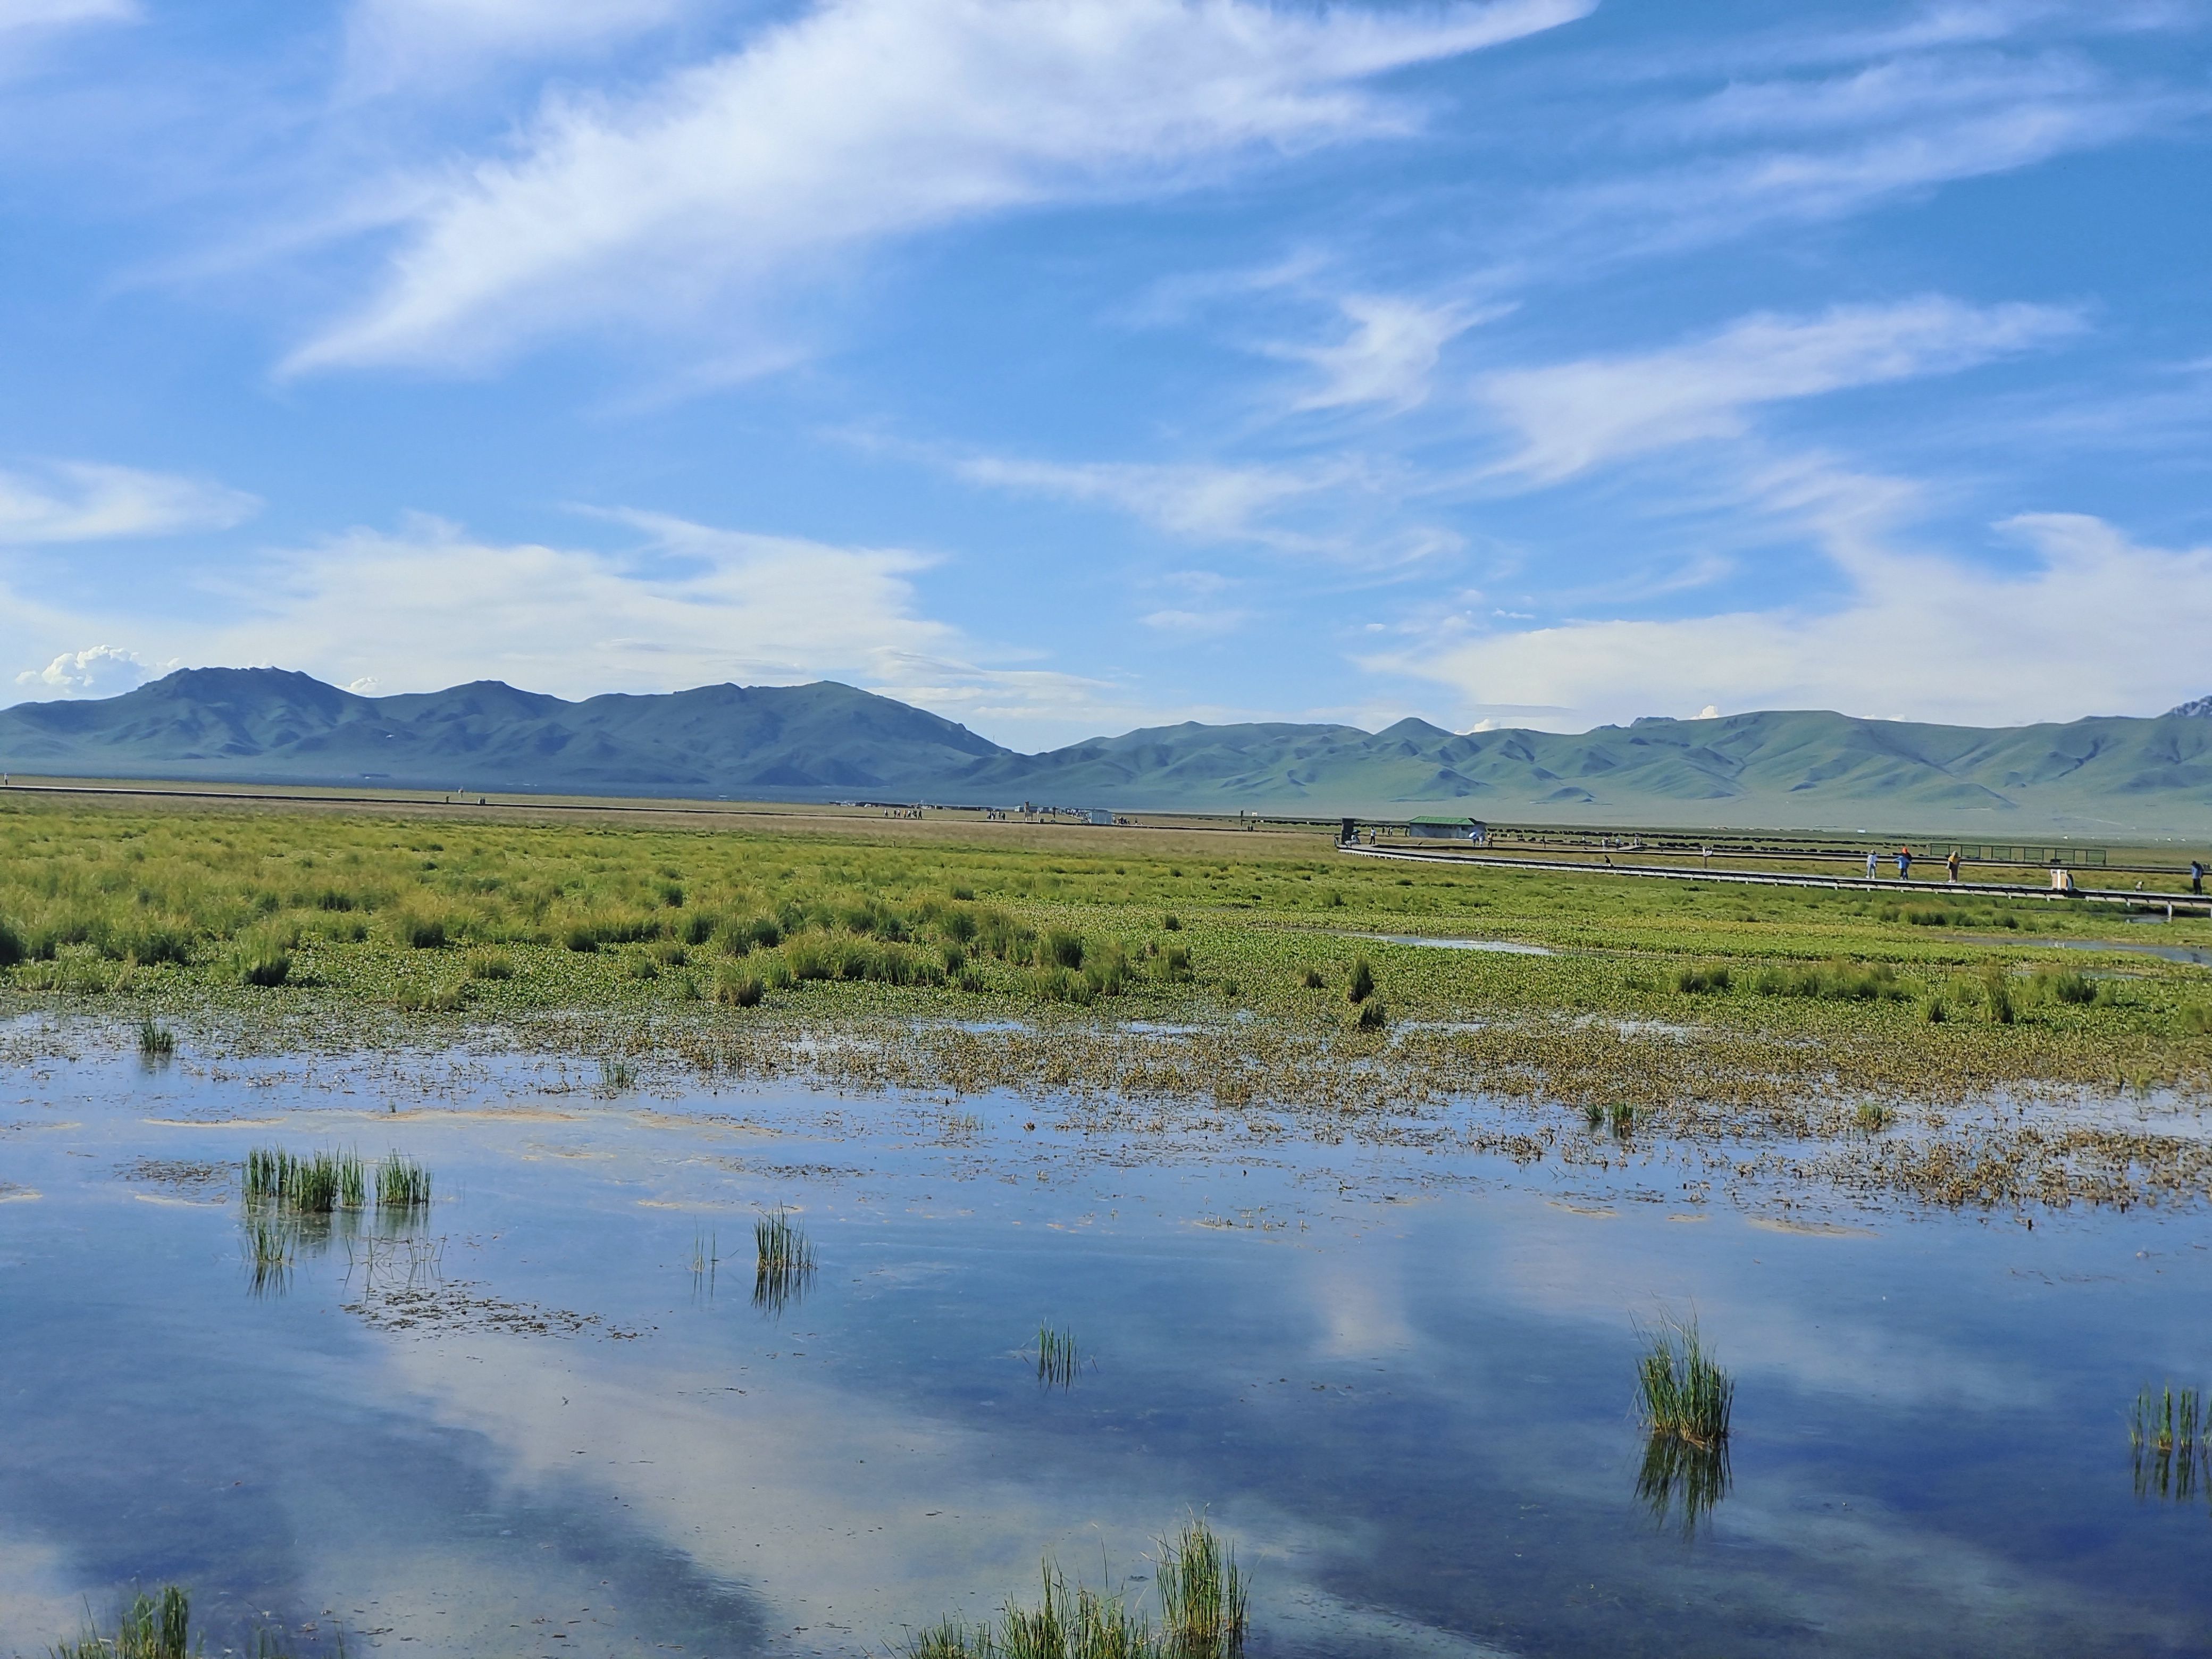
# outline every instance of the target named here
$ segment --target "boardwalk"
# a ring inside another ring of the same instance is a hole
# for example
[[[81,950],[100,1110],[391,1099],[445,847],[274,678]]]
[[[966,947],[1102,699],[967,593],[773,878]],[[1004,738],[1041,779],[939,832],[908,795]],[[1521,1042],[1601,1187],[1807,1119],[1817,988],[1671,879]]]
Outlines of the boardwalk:
[[[2040,899],[2054,902],[2077,902],[2118,906],[2171,915],[2212,915],[2212,896],[2126,890],[2076,888],[2070,895],[2054,892],[2048,886],[1936,879],[1918,881],[1794,872],[1759,872],[1706,868],[1543,859],[1451,850],[1340,844],[1335,850],[1346,855],[1382,860],[1593,876],[1877,892],[1897,898],[1934,900],[1966,896]]]

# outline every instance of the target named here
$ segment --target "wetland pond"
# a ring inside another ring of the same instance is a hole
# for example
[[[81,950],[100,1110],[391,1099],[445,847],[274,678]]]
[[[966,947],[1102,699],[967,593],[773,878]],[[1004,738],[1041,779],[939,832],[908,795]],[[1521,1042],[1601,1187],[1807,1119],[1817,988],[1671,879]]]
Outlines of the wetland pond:
[[[1932,1214],[1900,1204],[1790,1222],[1691,1191],[1662,1160],[1598,1171],[1440,1146],[1250,1137],[1238,1119],[1203,1137],[1077,1133],[1039,1098],[849,1097],[797,1086],[605,1094],[592,1066],[459,1054],[204,1061],[186,1045],[167,1066],[106,1053],[9,1068],[0,1111],[0,1653],[42,1654],[134,1585],[185,1583],[215,1653],[276,1626],[288,1651],[489,1656],[883,1654],[945,1613],[978,1618],[1036,1589],[1041,1553],[1082,1581],[1145,1593],[1158,1540],[1197,1510],[1233,1545],[1252,1589],[1252,1655],[2181,1654],[2212,1651],[2212,1515],[2197,1465],[2149,1469],[2131,1455],[2127,1413],[2142,1387],[2212,1382],[2212,1229],[2201,1210]],[[402,1151],[434,1171],[431,1206],[296,1228],[289,1264],[253,1267],[239,1169],[252,1149]],[[1728,1453],[1699,1474],[1652,1466],[1632,1407],[1643,1329],[1691,1315],[1736,1382]],[[755,1220],[781,1206],[813,1253],[814,1269],[769,1293],[755,1273]],[[1040,1381],[1041,1327],[1073,1340],[1073,1365]]]

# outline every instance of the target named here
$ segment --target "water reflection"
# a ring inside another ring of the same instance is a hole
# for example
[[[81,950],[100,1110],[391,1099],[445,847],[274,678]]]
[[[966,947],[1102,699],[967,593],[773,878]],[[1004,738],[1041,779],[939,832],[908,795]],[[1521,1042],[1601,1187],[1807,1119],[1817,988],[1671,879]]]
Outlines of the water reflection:
[[[1714,1508],[1729,1493],[1733,1478],[1727,1442],[1701,1447],[1673,1435],[1655,1433],[1649,1437],[1636,1482],[1636,1495],[1660,1528],[1676,1523],[1685,1539],[1695,1537],[1701,1527],[1709,1523]]]
[[[2205,1420],[2203,1397],[2193,1389],[2177,1391],[2169,1386],[2155,1393],[2146,1387],[2136,1398],[2129,1422],[2136,1496],[2182,1503],[2212,1487],[2212,1425]]]

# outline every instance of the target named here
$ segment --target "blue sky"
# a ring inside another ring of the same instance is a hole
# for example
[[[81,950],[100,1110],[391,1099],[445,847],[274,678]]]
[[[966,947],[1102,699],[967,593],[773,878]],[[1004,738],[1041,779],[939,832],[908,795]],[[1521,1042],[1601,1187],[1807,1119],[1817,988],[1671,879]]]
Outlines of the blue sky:
[[[563,695],[840,678],[918,702],[1022,748],[1190,717],[1547,726],[1788,706],[1984,724],[2158,711],[2212,688],[2212,3],[2057,0],[1543,0],[1319,6],[1249,0],[1,0],[0,698],[112,695],[176,665],[273,663],[386,693],[491,677]]]

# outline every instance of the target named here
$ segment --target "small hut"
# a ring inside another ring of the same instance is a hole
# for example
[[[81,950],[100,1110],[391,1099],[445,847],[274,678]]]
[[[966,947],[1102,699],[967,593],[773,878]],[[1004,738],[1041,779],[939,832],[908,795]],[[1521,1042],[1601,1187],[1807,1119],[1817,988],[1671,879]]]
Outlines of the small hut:
[[[1409,819],[1406,832],[1410,838],[1461,841],[1480,845],[1486,840],[1486,825],[1481,821],[1465,817],[1422,816]]]

